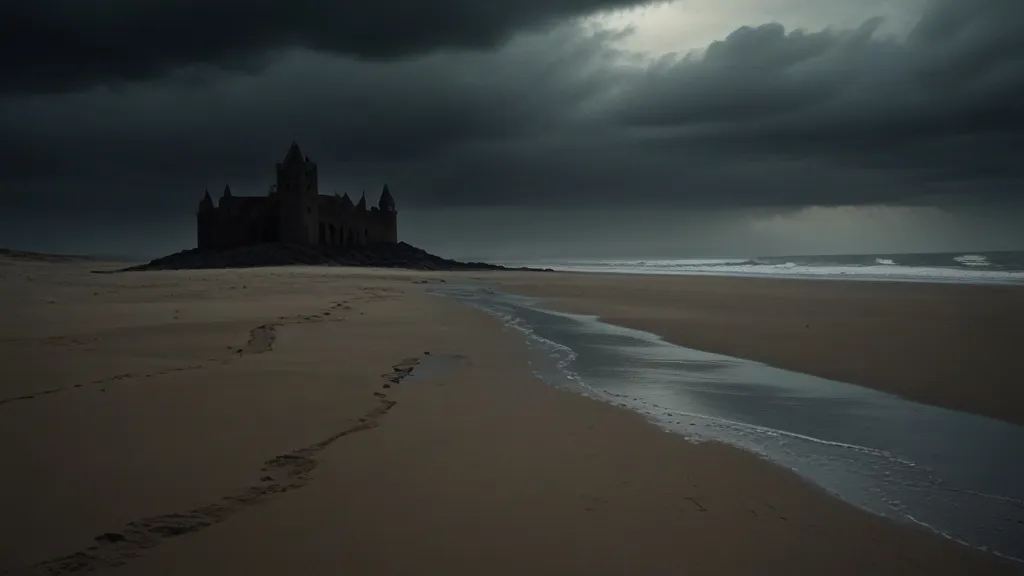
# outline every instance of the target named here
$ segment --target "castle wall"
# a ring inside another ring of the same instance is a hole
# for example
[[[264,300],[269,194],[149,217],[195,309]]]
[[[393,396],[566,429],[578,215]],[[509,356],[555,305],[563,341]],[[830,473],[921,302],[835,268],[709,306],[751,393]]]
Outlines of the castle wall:
[[[374,208],[367,210],[346,204],[342,199],[331,196],[320,196],[318,232],[318,243],[333,246],[357,246],[385,242],[397,242],[397,215],[392,212],[384,212]],[[323,229],[322,237],[319,233]]]
[[[271,198],[249,197],[239,198],[227,197],[221,199],[221,206],[198,212],[197,219],[199,247],[219,249],[230,248],[265,242],[274,242],[279,240],[277,211],[277,203]]]

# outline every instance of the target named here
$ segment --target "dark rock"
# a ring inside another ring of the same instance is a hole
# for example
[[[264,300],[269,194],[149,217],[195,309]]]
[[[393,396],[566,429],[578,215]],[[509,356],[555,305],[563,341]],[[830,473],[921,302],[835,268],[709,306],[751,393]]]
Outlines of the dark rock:
[[[347,248],[269,243],[222,250],[209,250],[191,249],[157,259],[145,264],[127,268],[121,271],[234,268],[299,265],[346,266],[448,271],[469,270],[514,270],[506,267],[480,262],[464,263],[430,254],[423,250],[403,242],[395,244],[378,244]],[[516,270],[538,270],[527,268],[517,268]]]

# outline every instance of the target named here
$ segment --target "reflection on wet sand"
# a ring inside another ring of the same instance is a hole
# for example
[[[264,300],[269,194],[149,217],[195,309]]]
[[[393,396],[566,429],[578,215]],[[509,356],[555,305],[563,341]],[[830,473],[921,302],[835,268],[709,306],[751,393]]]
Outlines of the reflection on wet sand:
[[[497,315],[528,336],[536,372],[552,385],[566,387],[642,413],[662,427],[693,439],[725,442],[756,453],[793,470],[849,502],[893,519],[919,523],[951,538],[1013,558],[1024,558],[1024,463],[1024,428],[1005,422],[911,402],[883,392],[672,345],[651,334],[607,324],[594,318],[544,310],[539,301],[476,287],[451,287],[438,291]]]

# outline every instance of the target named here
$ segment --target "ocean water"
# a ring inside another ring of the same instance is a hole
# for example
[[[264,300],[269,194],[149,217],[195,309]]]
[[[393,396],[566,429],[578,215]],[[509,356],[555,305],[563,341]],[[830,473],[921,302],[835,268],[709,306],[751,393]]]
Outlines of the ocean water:
[[[726,259],[588,260],[559,259],[497,262],[503,265],[544,267],[565,271],[613,273],[765,276],[830,279],[885,280],[984,283],[1024,283],[1024,251],[905,254],[883,254],[816,256],[793,256]]]
[[[774,368],[759,363],[684,348],[663,341],[656,335],[603,323],[595,317],[567,314],[545,309],[540,300],[496,292],[483,285],[442,287],[434,292],[499,316],[507,328],[521,332],[529,346],[533,371],[547,383],[639,412],[658,426],[694,441],[718,441],[741,448],[788,468],[848,502],[882,516],[922,525],[948,538],[1012,559],[1024,559],[1024,427],[980,416],[920,404],[871,389]]]

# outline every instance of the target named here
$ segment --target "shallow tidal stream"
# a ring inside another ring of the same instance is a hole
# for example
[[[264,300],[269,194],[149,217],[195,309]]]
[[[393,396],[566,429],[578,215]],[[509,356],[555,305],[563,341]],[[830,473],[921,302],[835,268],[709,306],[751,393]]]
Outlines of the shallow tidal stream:
[[[770,367],[759,363],[689,349],[665,342],[653,334],[607,324],[594,317],[568,314],[545,309],[541,300],[497,292],[484,286],[448,286],[433,291],[500,317],[507,327],[521,331],[528,343],[534,372],[551,385],[576,391],[644,414],[658,426],[696,441],[719,441],[753,452],[797,473],[852,504],[893,519],[921,524],[947,537],[1009,558],[1024,559],[1024,427],[975,415],[919,404],[879,391]]]

